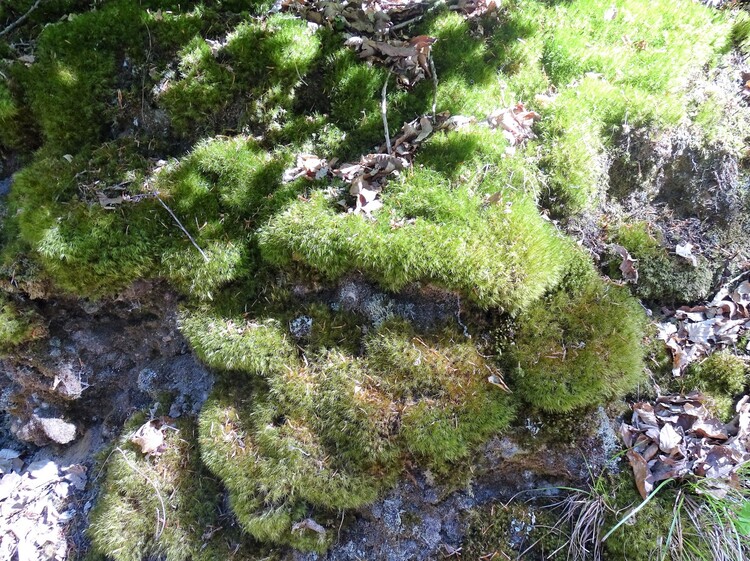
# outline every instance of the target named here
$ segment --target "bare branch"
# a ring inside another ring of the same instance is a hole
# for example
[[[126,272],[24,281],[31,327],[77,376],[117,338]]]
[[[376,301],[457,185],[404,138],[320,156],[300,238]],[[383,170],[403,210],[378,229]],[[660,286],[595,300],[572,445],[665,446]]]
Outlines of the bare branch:
[[[36,0],[36,1],[28,10],[28,11],[1,31],[0,32],[0,37],[1,37],[9,33],[26,21],[33,11],[34,11],[38,8],[42,1],[43,0]]]
[[[155,196],[162,206],[167,210],[170,215],[174,220],[178,226],[188,238],[194,246],[200,253],[206,262],[210,260],[203,250],[199,247],[197,243],[194,239],[182,224],[174,213],[159,196],[156,192]]]

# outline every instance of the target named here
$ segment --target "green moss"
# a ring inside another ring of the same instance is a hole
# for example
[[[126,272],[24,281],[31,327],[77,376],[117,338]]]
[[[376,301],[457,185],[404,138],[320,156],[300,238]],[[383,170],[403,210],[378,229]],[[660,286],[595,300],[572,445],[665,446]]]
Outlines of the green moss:
[[[630,254],[637,262],[635,266],[639,274],[638,281],[634,288],[634,292],[643,299],[664,302],[694,302],[706,297],[712,285],[713,273],[705,259],[699,256],[697,267],[692,266],[687,260],[671,255],[667,250],[650,232],[647,224],[640,222],[620,226],[612,235],[612,240],[626,248]],[[619,265],[622,260],[613,256],[610,266],[610,275],[616,279],[619,275]]]
[[[702,362],[692,365],[688,372],[689,378],[701,388],[713,392],[719,392],[724,394],[735,395],[742,392],[747,382],[747,366],[745,361],[740,357],[733,354],[729,351],[723,350],[712,354]]]
[[[641,342],[643,337],[644,315],[638,303],[622,288],[594,279],[579,295],[572,295],[562,290],[556,290],[533,305],[517,318],[515,345],[508,348],[507,363],[513,368],[513,386],[524,400],[542,409],[552,412],[563,412],[582,407],[594,405],[623,394],[634,387],[642,377],[643,369]]]
[[[558,281],[568,254],[568,246],[549,224],[538,215],[531,200],[508,191],[506,199],[513,206],[509,213],[505,204],[487,207],[464,187],[453,189],[436,174],[423,170],[417,170],[399,184],[392,183],[384,200],[385,207],[372,222],[360,216],[336,212],[333,205],[320,193],[314,194],[309,202],[296,202],[261,229],[259,240],[263,257],[274,264],[287,265],[296,259],[333,279],[353,270],[362,270],[389,289],[397,290],[409,283],[421,280],[435,282],[452,289],[461,290],[483,307],[498,306],[514,312],[521,309]],[[391,228],[391,219],[416,218],[414,223],[397,229]]]
[[[19,345],[40,337],[47,332],[42,322],[42,318],[32,310],[21,307],[5,294],[0,292],[0,353],[5,352]]]
[[[466,457],[475,447],[506,427],[514,415],[515,409],[512,401],[506,392],[488,382],[488,377],[495,376],[502,380],[502,373],[480,355],[476,348],[456,332],[447,331],[439,337],[417,337],[406,323],[393,321],[386,324],[366,343],[368,370],[380,380],[378,386],[389,398],[401,404],[401,435],[408,450],[436,471],[446,472],[452,463]]]
[[[182,313],[180,327],[198,356],[211,367],[222,370],[234,370],[253,375],[270,376],[296,364],[296,356],[293,348],[285,334],[285,330],[276,322],[271,320],[261,323],[250,322],[242,318],[230,318],[215,316],[208,307]]]
[[[37,62],[29,69],[24,88],[30,97],[32,107],[48,145],[60,153],[75,153],[84,145],[100,141],[107,125],[114,116],[113,88],[119,60],[127,51],[143,44],[147,32],[140,22],[140,10],[135,3],[124,0],[109,3],[98,10],[84,13],[63,22],[46,26],[39,37],[36,52]],[[82,48],[86,44],[93,48]]]
[[[210,120],[231,100],[231,86],[233,78],[229,70],[217,62],[210,46],[202,37],[195,37],[181,50],[179,68],[182,77],[168,88],[159,98],[166,109],[175,128],[184,133],[191,131],[196,127],[205,127],[205,122]]]
[[[173,429],[164,429],[166,451],[160,456],[145,457],[128,439],[146,418],[142,415],[137,415],[126,424],[125,433],[106,461],[106,474],[99,499],[90,515],[90,525],[87,531],[95,553],[119,561],[138,561],[155,556],[169,561],[208,560],[239,554],[245,559],[261,559],[267,552],[232,530],[222,529],[226,524],[220,518],[222,490],[218,482],[201,463],[196,441],[195,426],[188,420],[178,420]]]

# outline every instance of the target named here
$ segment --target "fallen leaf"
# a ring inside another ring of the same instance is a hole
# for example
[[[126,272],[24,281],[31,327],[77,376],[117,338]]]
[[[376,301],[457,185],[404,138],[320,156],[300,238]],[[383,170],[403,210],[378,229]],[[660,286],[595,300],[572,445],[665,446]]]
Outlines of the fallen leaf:
[[[682,438],[677,432],[671,424],[664,424],[661,428],[659,435],[659,448],[664,452],[671,455],[678,451]]]
[[[638,453],[632,450],[628,450],[626,456],[630,463],[634,474],[636,485],[640,494],[644,500],[648,497],[648,495],[653,488],[653,485],[646,480],[650,474],[646,460]]]
[[[683,244],[677,244],[675,251],[677,255],[689,261],[693,267],[697,267],[698,263],[696,256],[692,254],[693,245],[690,243]]]
[[[142,453],[146,455],[159,455],[164,451],[165,447],[163,429],[163,424],[159,419],[154,419],[143,424],[134,434],[129,440],[140,447]]]
[[[307,518],[303,520],[292,525],[292,532],[301,532],[304,530],[310,530],[319,534],[323,535],[327,532],[324,527],[311,518]]]
[[[621,257],[622,261],[619,268],[625,280],[637,284],[638,280],[638,272],[635,266],[638,260],[633,259],[626,248],[620,245],[613,244],[612,249]]]

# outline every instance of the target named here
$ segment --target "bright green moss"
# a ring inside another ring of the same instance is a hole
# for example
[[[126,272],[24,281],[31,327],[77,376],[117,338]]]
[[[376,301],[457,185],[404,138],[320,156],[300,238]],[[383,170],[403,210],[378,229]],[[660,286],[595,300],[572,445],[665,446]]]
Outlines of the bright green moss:
[[[509,348],[508,364],[513,367],[513,386],[524,400],[542,409],[552,412],[563,412],[582,407],[591,406],[623,394],[634,387],[642,377],[643,366],[641,345],[644,325],[644,315],[637,301],[630,296],[626,290],[595,278],[577,296],[558,289],[537,302],[517,318],[515,345]]]
[[[713,273],[705,259],[698,256],[698,265],[695,267],[685,259],[672,255],[668,251],[650,232],[647,224],[638,222],[618,227],[612,236],[612,240],[626,248],[636,262],[635,266],[638,271],[638,281],[634,287],[634,292],[643,299],[667,302],[687,303],[696,301],[706,297],[712,285]],[[619,274],[619,267],[621,260],[613,255],[610,265],[610,274],[615,277]]]
[[[709,401],[720,418],[728,421],[733,417],[735,397],[743,392],[747,382],[748,366],[745,360],[727,350],[723,350],[714,353],[701,362],[691,364],[687,372],[685,384],[689,389],[697,389],[709,395]]]
[[[180,327],[198,356],[208,365],[219,370],[238,371],[253,375],[270,376],[296,364],[294,349],[288,339],[283,328],[276,322],[270,320],[262,323],[249,322],[241,318],[229,318],[214,316],[209,308],[200,308],[193,311],[182,313]]]
[[[418,169],[401,183],[392,182],[384,202],[385,206],[374,221],[355,215],[340,213],[319,193],[313,195],[310,201],[294,203],[261,230],[259,240],[263,258],[279,265],[286,265],[297,259],[333,279],[353,270],[363,271],[390,289],[398,290],[410,282],[424,280],[462,291],[484,307],[499,306],[513,312],[521,309],[558,281],[567,257],[567,245],[548,223],[541,219],[530,199],[507,192],[507,204],[486,206],[464,188],[453,189],[437,174]],[[395,229],[391,227],[391,219],[416,218],[415,223]]]
[[[222,491],[219,483],[201,463],[196,441],[195,426],[188,420],[177,420],[173,429],[164,429],[165,451],[161,456],[145,457],[128,439],[145,419],[143,415],[136,415],[126,426],[125,433],[106,460],[106,475],[97,503],[90,515],[90,525],[87,532],[96,553],[118,561],[136,561],[157,556],[168,561],[207,560],[222,558],[239,553],[243,559],[260,559],[267,552],[230,529],[224,529],[220,514]]]
[[[112,210],[102,209],[94,192],[89,193],[93,200],[87,203],[80,200],[74,175],[85,162],[79,161],[69,162],[62,158],[40,158],[15,176],[13,192],[10,197],[11,219],[20,239],[31,248],[46,274],[63,290],[84,296],[96,297],[117,292],[136,279],[149,276],[155,267],[157,243],[164,230],[157,218],[154,202],[148,200],[135,204],[124,204]]]

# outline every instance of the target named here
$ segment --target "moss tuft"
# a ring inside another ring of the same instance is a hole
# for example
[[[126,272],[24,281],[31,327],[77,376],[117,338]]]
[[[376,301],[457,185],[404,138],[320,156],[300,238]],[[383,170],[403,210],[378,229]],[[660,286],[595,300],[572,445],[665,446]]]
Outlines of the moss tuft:
[[[647,224],[640,222],[631,224],[624,225],[616,229],[612,236],[612,240],[626,248],[630,254],[637,262],[635,266],[639,274],[638,282],[634,287],[635,294],[643,299],[664,302],[683,303],[694,302],[706,297],[712,285],[713,274],[706,259],[698,257],[698,264],[695,268],[686,260],[670,254],[666,248],[652,235]],[[618,278],[620,260],[614,257],[610,263],[610,275],[614,278]]]
[[[533,305],[517,318],[515,343],[507,348],[507,362],[513,369],[513,386],[524,400],[542,409],[552,412],[563,412],[578,408],[595,405],[623,394],[634,387],[643,375],[643,354],[641,344],[645,322],[645,317],[639,304],[626,290],[595,278],[576,296],[562,290],[554,291]]]
[[[239,553],[248,560],[264,558],[267,552],[234,531],[222,529],[230,525],[221,516],[222,489],[218,482],[201,463],[196,440],[195,427],[189,420],[177,420],[173,428],[164,428],[165,448],[163,455],[146,457],[128,439],[146,418],[140,414],[133,417],[126,426],[124,434],[105,462],[106,474],[99,498],[90,515],[90,525],[87,531],[95,553],[117,561],[140,561],[147,558],[158,557],[167,561],[208,560],[227,557]]]
[[[375,278],[388,289],[397,290],[414,281],[430,281],[463,292],[483,307],[499,306],[513,312],[519,311],[558,282],[569,252],[569,246],[551,226],[541,218],[529,198],[505,191],[503,204],[486,207],[480,199],[463,188],[453,189],[433,171],[417,170],[399,184],[391,184],[382,210],[373,222],[361,216],[339,213],[321,192],[314,194],[310,201],[294,203],[260,230],[259,241],[263,257],[272,263],[284,266],[298,260],[333,279],[355,270],[360,270]],[[394,229],[390,222],[401,217],[415,219],[415,223]]]
[[[9,297],[0,291],[0,353],[4,353],[17,346],[43,336],[46,332],[46,328],[42,322],[42,318],[32,310],[22,308]]]

